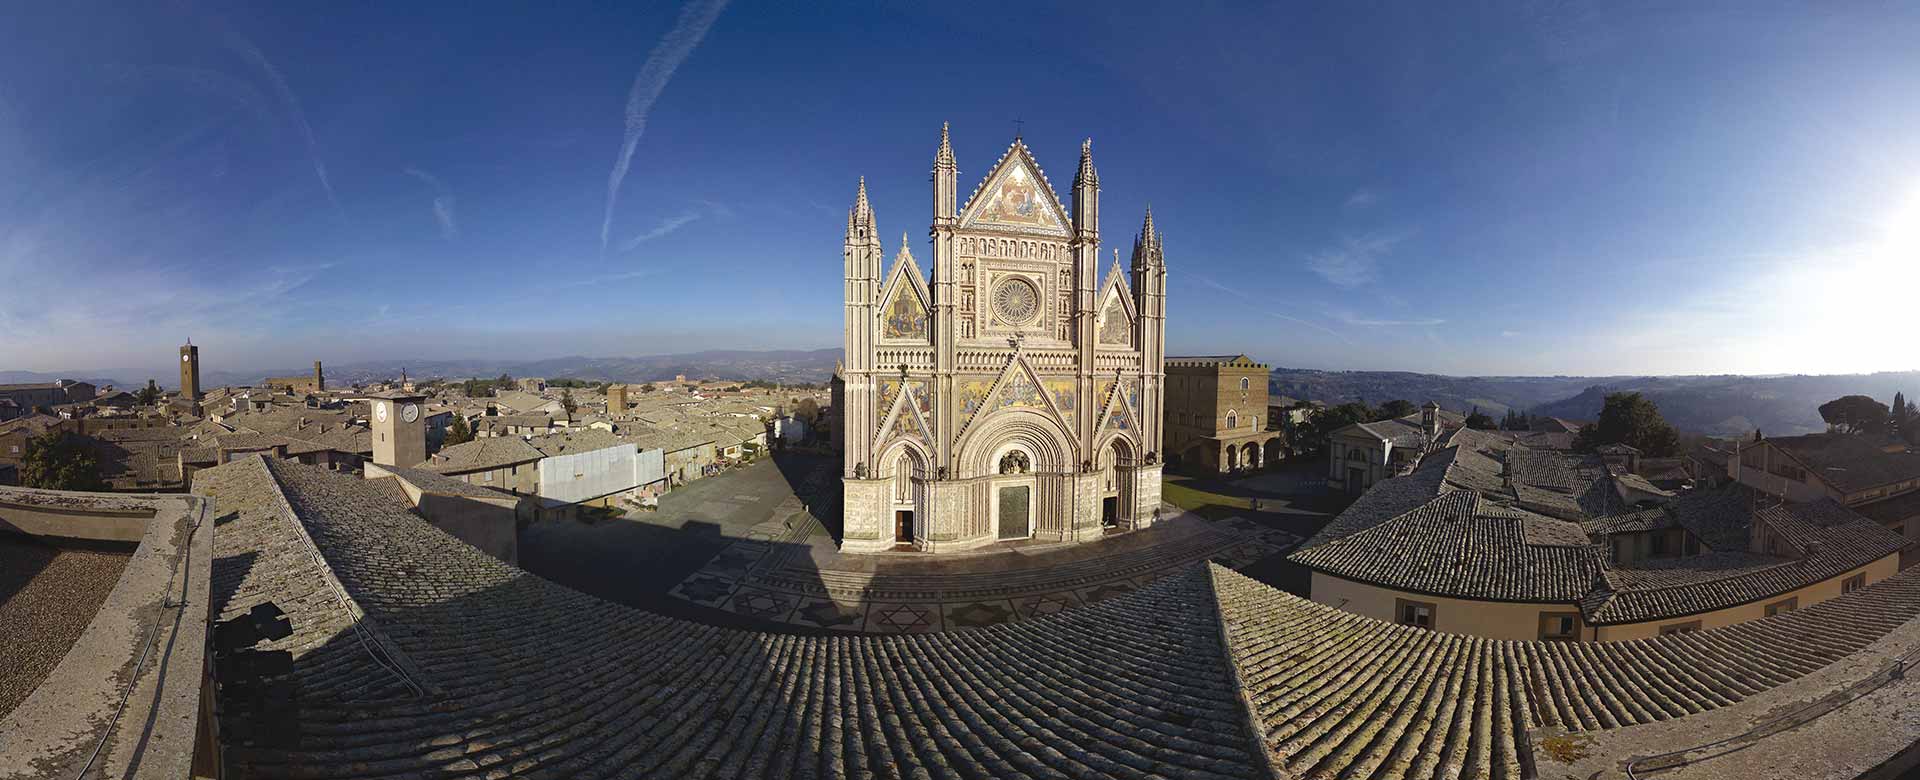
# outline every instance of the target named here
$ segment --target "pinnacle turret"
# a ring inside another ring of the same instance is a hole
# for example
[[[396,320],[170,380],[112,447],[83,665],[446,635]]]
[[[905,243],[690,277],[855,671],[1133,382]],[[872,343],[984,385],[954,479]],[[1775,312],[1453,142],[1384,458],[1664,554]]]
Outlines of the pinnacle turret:
[[[856,201],[854,208],[857,220],[870,219],[872,212],[863,175],[859,179]]]
[[[1150,205],[1146,211],[1142,227],[1135,239],[1133,253],[1134,264],[1136,268],[1159,265],[1164,262],[1162,250],[1163,236],[1155,227]]]
[[[952,169],[956,167],[956,162],[950,142],[950,136],[949,123],[943,122],[939,147],[936,156],[936,169]]]
[[[911,262],[913,258],[909,247],[910,239],[909,234],[903,231],[900,245],[895,258],[896,265],[903,261]]]
[[[1091,138],[1083,139],[1078,170],[1075,177],[1074,184],[1075,188],[1085,185],[1098,187],[1098,180],[1097,173],[1091,161]]]

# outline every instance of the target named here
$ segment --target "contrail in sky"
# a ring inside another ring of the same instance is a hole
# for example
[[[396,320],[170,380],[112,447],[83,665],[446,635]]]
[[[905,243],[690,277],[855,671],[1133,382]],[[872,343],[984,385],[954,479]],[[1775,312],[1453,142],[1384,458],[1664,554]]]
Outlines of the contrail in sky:
[[[629,168],[636,146],[644,131],[650,110],[677,69],[700,43],[726,5],[726,0],[695,0],[684,7],[674,26],[653,49],[633,82],[626,109],[626,128],[622,146],[609,177],[606,207],[600,236],[602,254],[607,249],[613,216],[620,188]]]
[[[431,187],[434,192],[432,204],[434,213],[444,239],[451,240],[458,236],[458,228],[455,209],[455,198],[451,191],[435,176],[417,167],[406,167],[403,172],[420,179]]]
[[[341,214],[345,214],[334,192],[325,166],[319,155],[316,139],[299,100],[277,68],[267,59],[262,51],[243,35],[228,29],[225,35],[230,46],[261,69],[265,73],[295,126],[301,131],[313,169],[329,200]]]

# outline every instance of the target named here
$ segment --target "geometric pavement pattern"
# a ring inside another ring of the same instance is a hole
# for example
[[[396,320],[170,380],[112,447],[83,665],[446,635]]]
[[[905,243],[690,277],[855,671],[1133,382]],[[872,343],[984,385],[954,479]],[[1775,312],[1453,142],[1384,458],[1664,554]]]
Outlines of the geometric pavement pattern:
[[[777,546],[757,538],[735,542],[669,591],[670,595],[691,602],[773,622],[852,633],[887,634],[968,630],[1040,617],[1133,592],[1196,561],[1206,560],[1237,570],[1269,556],[1292,550],[1303,538],[1235,517],[1207,524],[1206,533],[1173,545],[1125,554],[1127,565],[1107,576],[1087,572],[1102,572],[1101,557],[1087,558],[1076,567],[1080,576],[1066,577],[1049,587],[1043,570],[1026,573],[1020,587],[981,586],[977,577],[946,591],[919,581],[913,593],[890,592],[872,595],[844,591],[822,594],[817,587],[802,593],[791,585],[797,577],[765,576],[779,569],[778,556],[769,556]]]

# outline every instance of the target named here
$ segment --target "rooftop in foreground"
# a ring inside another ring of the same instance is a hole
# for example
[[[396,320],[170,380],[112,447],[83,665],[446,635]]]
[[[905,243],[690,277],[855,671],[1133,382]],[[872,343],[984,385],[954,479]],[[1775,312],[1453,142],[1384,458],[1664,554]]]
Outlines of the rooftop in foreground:
[[[1290,596],[1218,567],[1199,566],[1133,593],[1057,615],[972,631],[888,637],[815,637],[763,634],[691,623],[609,603],[555,585],[484,555],[396,507],[379,486],[310,467],[254,458],[200,473],[195,483],[222,505],[214,610],[229,617],[269,601],[288,609],[296,632],[261,646],[292,651],[299,697],[276,705],[298,714],[297,739],[233,738],[227,755],[238,777],[842,777],[846,776],[1219,778],[1317,775],[1364,778],[1525,777],[1544,761],[1543,740],[1701,717],[1771,697],[1809,701],[1857,681],[1882,653],[1920,648],[1920,574],[1909,573],[1799,611],[1718,630],[1599,645],[1495,641],[1389,625]],[[1610,755],[1692,746],[1690,728],[1656,728]],[[1807,769],[1804,777],[1849,777],[1892,751],[1874,749]],[[1887,692],[1920,690],[1908,679],[1884,686]],[[1775,743],[1762,741],[1745,752],[1763,758]],[[222,721],[228,735],[247,733],[246,723]]]

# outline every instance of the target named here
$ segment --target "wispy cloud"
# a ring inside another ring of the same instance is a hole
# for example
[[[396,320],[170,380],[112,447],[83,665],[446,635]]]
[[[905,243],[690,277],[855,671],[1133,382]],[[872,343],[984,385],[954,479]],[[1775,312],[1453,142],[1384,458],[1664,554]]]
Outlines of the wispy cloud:
[[[678,230],[682,227],[701,218],[702,214],[698,212],[688,212],[662,220],[657,226],[628,240],[620,245],[618,251],[622,253],[630,251],[642,244],[668,235]]]
[[[617,273],[595,275],[572,280],[546,287],[548,291],[568,290],[586,287],[601,287],[615,283],[640,279],[655,275],[660,271],[657,267]]]
[[[225,37],[229,46],[261,70],[269,81],[294,127],[301,133],[312,168],[328,199],[339,213],[344,214],[331,183],[327,169],[320,155],[316,138],[299,99],[281,73],[257,46],[244,36],[231,29],[224,29]]]
[[[1353,313],[1341,311],[1333,313],[1335,317],[1344,324],[1361,327],[1428,327],[1444,324],[1447,320],[1430,318],[1402,319],[1388,319],[1374,318],[1357,315]]]
[[[1361,209],[1369,207],[1378,202],[1380,198],[1378,193],[1370,189],[1362,188],[1351,194],[1344,203],[1345,208],[1352,209]]]
[[[433,190],[432,209],[444,240],[452,240],[458,236],[458,228],[455,198],[450,189],[435,176],[419,168],[410,166],[404,172],[423,181]]]
[[[1330,283],[1344,288],[1354,288],[1376,281],[1379,277],[1379,260],[1405,239],[1406,235],[1378,233],[1344,238],[1338,246],[1308,256],[1307,267]]]
[[[1261,312],[1273,318],[1294,323],[1318,330],[1347,343],[1352,343],[1346,336],[1321,324],[1290,315],[1262,308]],[[1260,299],[1225,285],[1207,276],[1201,275],[1195,277],[1202,285],[1264,307],[1270,305],[1271,301]]]
[[[700,43],[726,5],[726,0],[693,0],[681,12],[674,26],[653,49],[633,82],[626,108],[625,133],[619,153],[609,176],[607,198],[600,237],[601,251],[605,252],[609,244],[613,217],[622,183],[628,172],[637,144],[644,132],[650,111],[677,69]]]

